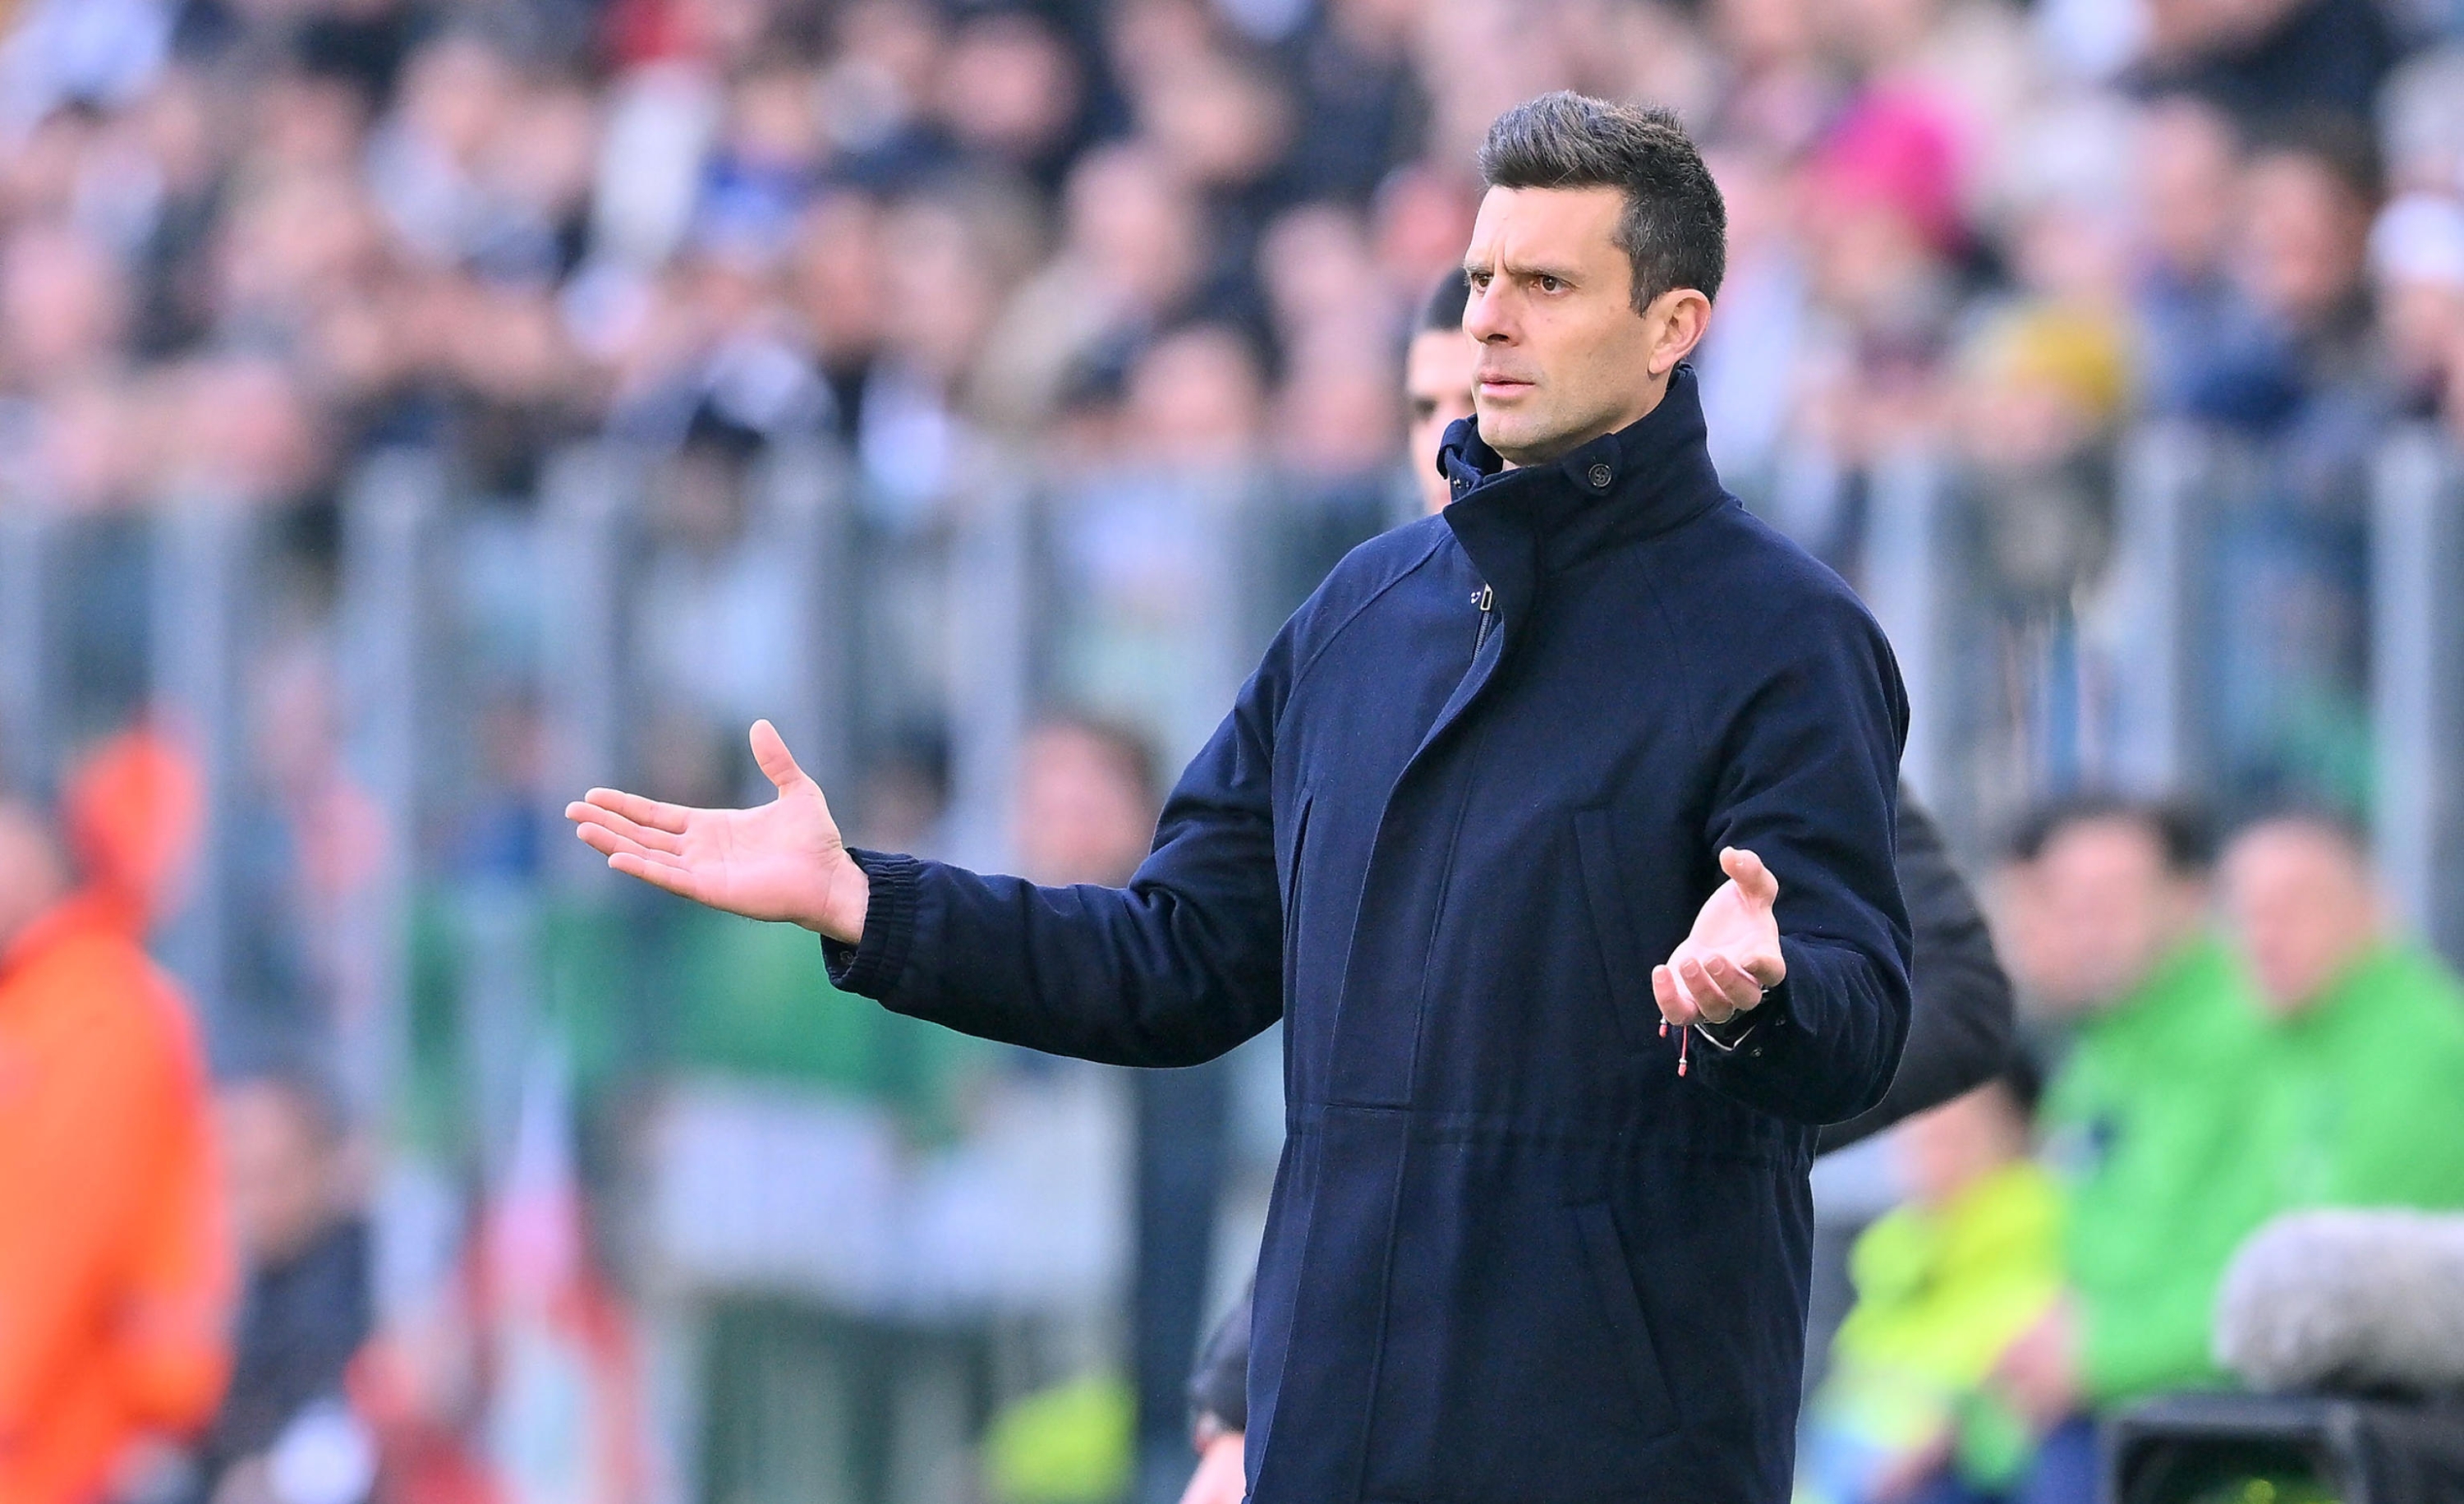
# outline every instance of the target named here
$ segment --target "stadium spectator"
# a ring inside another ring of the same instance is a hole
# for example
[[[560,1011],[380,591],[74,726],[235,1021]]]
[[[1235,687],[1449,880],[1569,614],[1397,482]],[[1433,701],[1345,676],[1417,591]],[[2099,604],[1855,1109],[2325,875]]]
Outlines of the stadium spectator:
[[[269,1070],[229,1081],[219,1090],[219,1117],[234,1234],[247,1271],[230,1386],[200,1448],[200,1499],[209,1504],[289,1504],[281,1473],[297,1470],[307,1449],[315,1449],[341,1473],[322,1494],[323,1504],[356,1504],[373,1481],[376,1447],[367,1427],[351,1411],[344,1394],[345,1370],[372,1331],[369,1227],[359,1212],[341,1112],[327,1090],[301,1073]]]
[[[1228,1079],[1220,1063],[1182,1071],[1135,1073],[1129,1083],[1134,1097],[1136,1150],[1134,1203],[1136,1259],[1130,1305],[1138,1467],[1169,1479],[1184,1462],[1182,1382],[1203,1321],[1227,1135]],[[1047,884],[1124,884],[1148,853],[1162,795],[1154,756],[1139,735],[1091,719],[1049,719],[1027,738],[1021,754],[1016,844],[1022,871]]]
[[[2246,1152],[2275,1165],[2280,1205],[2464,1207],[2464,989],[2447,965],[2425,948],[2391,935],[2361,836],[2333,816],[2292,812],[2262,819],[2236,835],[2220,867],[2224,901],[2269,1020],[2268,1117]]]
[[[2021,1498],[2090,1501],[2097,1493],[2095,1414],[2157,1390],[2219,1382],[2209,1346],[2210,1309],[2227,1259],[2272,1207],[2271,1174],[2250,1155],[2251,1105],[2265,1069],[2258,1015],[2245,978],[2209,920],[2211,840],[2198,819],[2176,809],[2091,797],[2052,807],[2025,823],[2014,841],[2035,937],[2011,954],[2019,982],[2070,1027],[2070,1047],[2051,1079],[2042,1114],[2047,1154],[2072,1203],[2064,1249],[2067,1298],[2009,1348],[1989,1382],[2042,1438]]]
[[[1860,1233],[1849,1259],[1858,1300],[1834,1339],[1831,1371],[1812,1402],[1798,1496],[1808,1504],[1864,1504],[1947,1494],[1958,1486],[2000,1487],[2025,1456],[2025,1430],[1982,1388],[2006,1348],[2050,1311],[2061,1289],[2061,1198],[2050,1175],[2030,1159],[2032,1119],[2039,1082],[2031,1067],[2024,1066],[1905,1122],[1891,1135],[1910,1199]]]
[[[139,948],[126,890],[105,882],[72,890],[67,867],[36,817],[21,805],[0,804],[0,1495],[14,1504],[92,1504],[143,1445],[185,1436],[206,1422],[225,1383],[230,1281],[201,1052],[183,998]]]

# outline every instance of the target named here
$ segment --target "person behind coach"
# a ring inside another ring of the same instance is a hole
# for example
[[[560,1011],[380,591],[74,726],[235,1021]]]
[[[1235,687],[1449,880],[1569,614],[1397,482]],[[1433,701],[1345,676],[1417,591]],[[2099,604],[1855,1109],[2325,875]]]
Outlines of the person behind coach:
[[[1690,351],[1703,335],[1725,259],[1720,194],[1674,116],[1557,93],[1507,111],[1480,153],[1487,189],[1468,248],[1466,329],[1482,343],[1476,416],[1448,433],[1449,507],[1354,549],[1286,626],[1164,809],[1155,850],[1127,889],[1050,889],[845,846],[823,797],[765,720],[753,742],[781,797],[757,810],[691,810],[601,788],[567,809],[612,868],[719,908],[815,929],[837,984],[966,1031],[1099,1060],[1161,1066],[1203,1060],[1285,1019],[1288,1131],[1252,1308],[1250,1494],[1262,1504],[1507,1496],[1777,1503],[1788,1495],[1803,1343],[1815,1127],[1872,1107],[1891,1080],[1907,1025],[1909,932],[1890,857],[1905,702],[1886,642],[1847,586],[1725,494],[1708,460]]]

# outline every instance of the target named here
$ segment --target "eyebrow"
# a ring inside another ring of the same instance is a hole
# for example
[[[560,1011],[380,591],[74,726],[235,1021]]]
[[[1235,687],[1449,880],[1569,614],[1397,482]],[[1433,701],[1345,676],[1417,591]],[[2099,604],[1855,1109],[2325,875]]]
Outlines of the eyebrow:
[[[1528,278],[1550,277],[1572,284],[1580,280],[1573,271],[1543,264],[1518,266],[1509,264],[1502,269],[1507,276]],[[1493,270],[1486,262],[1466,258],[1462,269],[1466,278]]]

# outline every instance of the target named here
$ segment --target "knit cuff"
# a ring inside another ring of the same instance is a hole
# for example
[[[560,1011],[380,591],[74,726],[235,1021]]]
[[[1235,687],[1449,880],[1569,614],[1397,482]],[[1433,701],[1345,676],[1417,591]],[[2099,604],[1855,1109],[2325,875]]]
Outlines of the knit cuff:
[[[848,854],[869,878],[869,898],[863,932],[857,944],[851,946],[825,937],[821,941],[831,984],[843,991],[882,1001],[897,984],[904,971],[916,926],[922,863],[912,856],[848,849]]]

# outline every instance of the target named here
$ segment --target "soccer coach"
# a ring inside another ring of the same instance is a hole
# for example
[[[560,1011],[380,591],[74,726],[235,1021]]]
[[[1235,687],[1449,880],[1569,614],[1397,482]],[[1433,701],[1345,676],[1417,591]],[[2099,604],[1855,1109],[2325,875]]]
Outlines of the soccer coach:
[[[1887,643],[1844,585],[1724,494],[1708,458],[1690,352],[1703,335],[1725,263],[1725,207],[1699,155],[1672,116],[1558,93],[1501,116],[1480,152],[1486,191],[1466,255],[1466,331],[1481,343],[1475,418],[1451,430],[1441,460],[1456,498],[1443,512],[1356,548],[1286,626],[1164,809],[1155,850],[1127,889],[1053,889],[845,847],[820,792],[763,721],[753,745],[780,798],[754,811],[693,810],[600,789],[567,811],[613,868],[717,907],[815,929],[838,985],[968,1032],[1101,1061],[1163,1067],[1207,1060],[1284,1018],[1288,1128],[1255,1289],[1247,1466],[1258,1504],[1434,1504],[1437,1500],[1779,1504],[1788,1497],[1806,1307],[1815,1129],[1876,1102],[1891,1079],[1906,1027],[1908,931],[1891,858],[1904,701]]]

